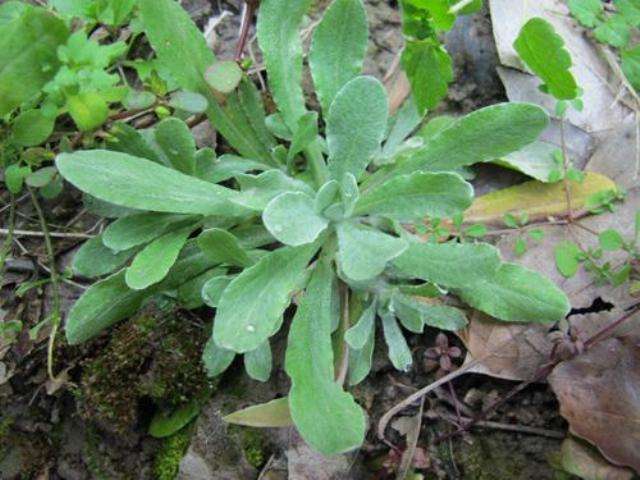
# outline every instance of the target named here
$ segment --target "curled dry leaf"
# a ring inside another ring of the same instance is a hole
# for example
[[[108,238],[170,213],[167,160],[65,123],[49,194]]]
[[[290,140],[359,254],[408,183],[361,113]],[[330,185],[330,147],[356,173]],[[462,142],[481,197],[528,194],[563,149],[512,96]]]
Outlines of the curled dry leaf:
[[[637,335],[610,339],[597,343],[585,353],[558,365],[549,377],[549,381],[560,402],[560,413],[569,421],[571,433],[596,445],[605,457],[614,464],[633,468],[636,472],[640,472],[640,339]]]
[[[567,437],[562,443],[559,461],[559,465],[563,470],[584,480],[631,480],[634,474],[628,469],[614,466],[608,463],[595,449],[584,443],[571,437]]]

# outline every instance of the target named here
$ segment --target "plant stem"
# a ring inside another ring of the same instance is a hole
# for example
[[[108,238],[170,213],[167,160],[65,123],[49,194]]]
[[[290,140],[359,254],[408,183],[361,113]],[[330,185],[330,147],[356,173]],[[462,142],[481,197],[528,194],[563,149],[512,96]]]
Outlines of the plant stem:
[[[0,251],[0,274],[4,266],[5,262],[8,255],[11,250],[11,246],[13,241],[15,222],[16,204],[14,196],[11,192],[10,195],[10,202],[9,223],[9,227],[6,234],[6,238],[4,242]]]
[[[567,177],[568,167],[568,154],[566,145],[565,128],[564,117],[560,117],[560,123],[561,145],[563,160],[563,182],[568,212],[568,219],[569,223],[572,223],[574,219],[571,198],[571,194],[569,180]]]
[[[11,224],[8,229],[0,228],[0,236],[7,236],[7,238],[12,237],[13,235],[17,236],[36,237],[45,237],[45,233],[41,231],[19,230],[13,229]],[[47,234],[52,238],[80,239],[90,239],[94,237],[92,235],[81,233],[50,232]]]
[[[449,10],[450,15],[451,14],[456,14],[463,9],[472,3],[473,3],[474,0],[462,0],[452,6]]]

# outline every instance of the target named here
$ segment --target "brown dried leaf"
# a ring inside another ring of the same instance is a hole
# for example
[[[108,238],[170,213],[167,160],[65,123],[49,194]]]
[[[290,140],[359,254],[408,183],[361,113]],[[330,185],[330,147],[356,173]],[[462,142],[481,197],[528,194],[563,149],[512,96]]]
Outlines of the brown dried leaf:
[[[562,469],[585,480],[629,480],[633,477],[633,473],[627,469],[614,466],[608,463],[595,449],[584,443],[571,437],[569,437],[562,442],[560,457],[560,462]]]

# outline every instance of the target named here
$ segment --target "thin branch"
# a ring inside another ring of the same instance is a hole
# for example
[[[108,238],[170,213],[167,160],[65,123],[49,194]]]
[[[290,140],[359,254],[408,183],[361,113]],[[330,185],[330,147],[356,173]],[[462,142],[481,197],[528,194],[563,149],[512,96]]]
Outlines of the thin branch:
[[[37,237],[42,238],[48,236],[52,238],[80,239],[90,239],[95,236],[82,233],[49,232],[46,233],[43,231],[13,230],[11,233],[11,228],[0,228],[0,236],[11,236],[12,234],[16,236]]]

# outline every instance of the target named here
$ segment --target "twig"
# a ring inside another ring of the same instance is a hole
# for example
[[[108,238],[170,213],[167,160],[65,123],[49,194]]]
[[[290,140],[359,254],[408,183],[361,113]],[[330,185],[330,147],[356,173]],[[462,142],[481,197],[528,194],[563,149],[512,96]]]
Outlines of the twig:
[[[567,435],[562,432],[541,428],[521,425],[490,421],[481,421],[473,422],[472,418],[463,417],[462,422],[472,422],[473,427],[494,429],[540,436],[557,439],[564,439]],[[447,415],[448,419],[455,420],[454,415]]]
[[[14,230],[11,233],[11,228],[0,228],[0,236],[11,236],[9,235],[32,237],[38,237],[40,238],[48,236],[52,238],[82,239],[90,239],[94,237],[92,235],[81,233],[50,232],[46,233],[42,231]]]
[[[563,158],[563,183],[565,194],[567,206],[568,214],[568,220],[570,224],[574,222],[574,218],[571,197],[570,185],[569,180],[567,177],[568,169],[568,153],[566,143],[566,135],[565,128],[564,117],[560,117],[560,130],[561,146]]]
[[[13,241],[15,222],[16,202],[13,193],[10,192],[10,200],[9,223],[9,228],[7,232],[5,240],[0,251],[0,275],[5,263],[6,258],[11,250],[11,246]]]

